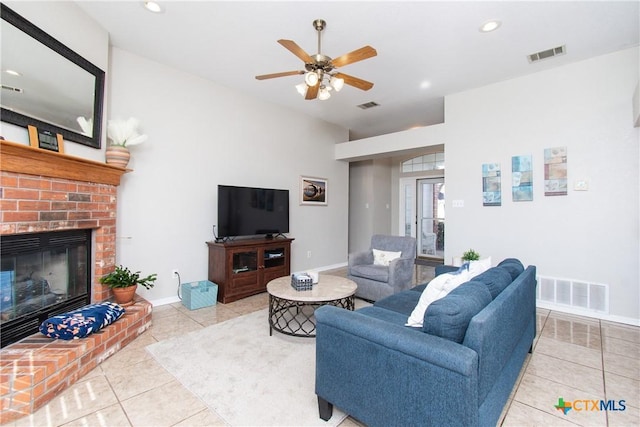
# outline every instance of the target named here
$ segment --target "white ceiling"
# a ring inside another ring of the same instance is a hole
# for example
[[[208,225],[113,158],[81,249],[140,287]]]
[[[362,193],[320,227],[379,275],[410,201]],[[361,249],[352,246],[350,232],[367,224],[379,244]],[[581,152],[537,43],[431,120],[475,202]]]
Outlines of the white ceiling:
[[[144,8],[141,1],[120,1],[78,2],[79,6],[109,32],[112,45],[205,78],[236,90],[348,128],[353,140],[443,122],[445,95],[544,70],[638,45],[640,37],[640,1],[619,2],[589,1],[483,2],[435,1],[338,1],[324,2],[164,1],[164,13],[154,14]],[[367,92],[348,86],[326,101],[303,99],[293,87],[302,81],[301,75],[258,81],[256,75],[303,69],[303,62],[275,41],[279,39],[292,39],[310,55],[317,53],[317,34],[311,23],[319,17],[328,23],[322,37],[322,53],[334,58],[369,44],[379,52],[376,57],[342,67],[339,71],[373,82],[375,86]],[[567,54],[530,64],[526,55],[565,44]],[[496,32],[480,33],[479,26],[490,18],[500,20],[503,24]],[[364,110],[355,106],[372,100],[380,107]],[[422,82],[428,82],[429,88],[421,88]]]

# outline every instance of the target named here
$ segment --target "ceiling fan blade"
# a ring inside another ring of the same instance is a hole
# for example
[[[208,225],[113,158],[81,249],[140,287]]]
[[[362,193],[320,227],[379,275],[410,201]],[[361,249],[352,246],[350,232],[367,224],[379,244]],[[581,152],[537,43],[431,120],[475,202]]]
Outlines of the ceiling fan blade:
[[[377,55],[377,51],[370,46],[365,46],[361,48],[336,58],[331,61],[334,67],[338,68],[352,63],[367,59],[373,57]]]
[[[256,76],[254,77],[258,80],[262,80],[281,77],[296,75],[300,75],[304,74],[304,71],[287,71],[289,72],[284,72],[269,74]]]
[[[277,41],[280,44],[306,63],[313,63],[313,60],[310,55],[306,52],[292,40],[281,39]]]
[[[366,91],[372,88],[374,84],[365,80],[355,77],[341,73],[335,73],[335,77],[343,79],[345,84],[347,84],[362,90]]]
[[[318,94],[320,84],[316,84],[315,86],[309,86],[306,93],[305,99],[308,100],[312,100],[316,98]]]

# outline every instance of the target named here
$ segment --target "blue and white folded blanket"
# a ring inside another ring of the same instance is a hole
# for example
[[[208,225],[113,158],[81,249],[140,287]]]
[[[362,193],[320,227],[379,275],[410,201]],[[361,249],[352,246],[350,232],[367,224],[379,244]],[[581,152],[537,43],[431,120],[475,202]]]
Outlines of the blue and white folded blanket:
[[[42,323],[39,328],[40,332],[48,337],[69,340],[77,338],[82,338],[105,327],[119,319],[125,312],[124,308],[115,303],[109,302],[101,302],[103,303],[94,304],[66,313],[49,318]]]

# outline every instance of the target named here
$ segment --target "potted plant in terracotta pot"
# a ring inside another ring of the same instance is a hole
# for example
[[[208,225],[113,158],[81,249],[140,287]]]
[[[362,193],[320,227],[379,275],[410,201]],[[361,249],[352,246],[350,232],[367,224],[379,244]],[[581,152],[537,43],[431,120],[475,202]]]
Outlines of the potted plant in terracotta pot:
[[[138,133],[138,129],[139,123],[138,119],[132,117],[126,120],[117,119],[108,121],[107,132],[107,136],[109,143],[105,153],[106,163],[117,167],[126,168],[130,158],[128,146],[139,144],[143,142],[148,138],[147,135]]]
[[[114,271],[100,278],[100,283],[107,285],[113,291],[116,302],[124,307],[132,304],[138,284],[148,289],[152,288],[157,277],[156,273],[144,277],[140,277],[140,271],[135,272],[131,272],[129,268],[121,265],[116,267]]]

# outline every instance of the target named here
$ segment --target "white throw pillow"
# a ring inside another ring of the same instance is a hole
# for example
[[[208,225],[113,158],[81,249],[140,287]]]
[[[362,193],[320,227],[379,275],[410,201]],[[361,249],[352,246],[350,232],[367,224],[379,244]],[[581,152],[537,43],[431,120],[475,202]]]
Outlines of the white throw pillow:
[[[454,273],[448,273],[442,274],[436,277],[430,282],[422,293],[418,303],[409,317],[406,326],[417,327],[422,327],[425,313],[428,307],[431,303],[444,297],[455,288],[464,283],[470,280],[470,275],[469,271],[462,268],[460,272]]]
[[[389,266],[390,262],[400,257],[401,251],[397,252],[377,250],[372,248],[374,257],[374,265]]]
[[[476,261],[470,261],[469,265],[469,269],[470,276],[469,280],[474,277],[478,275],[491,268],[491,257],[489,257]]]

